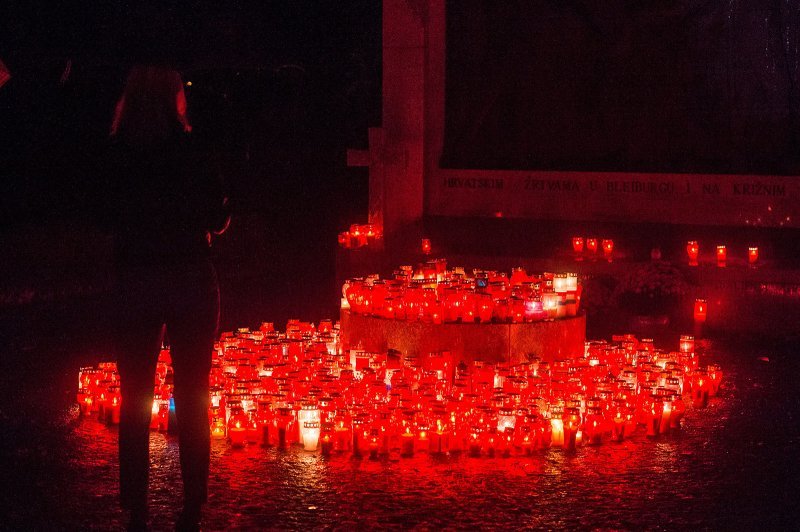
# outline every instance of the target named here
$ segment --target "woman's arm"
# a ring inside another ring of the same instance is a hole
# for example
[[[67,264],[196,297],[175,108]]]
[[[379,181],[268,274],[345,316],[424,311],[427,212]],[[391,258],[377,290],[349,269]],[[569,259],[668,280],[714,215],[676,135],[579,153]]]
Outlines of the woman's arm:
[[[187,103],[183,86],[181,85],[176,95],[176,108],[179,121],[183,127],[184,132],[188,133],[192,131],[192,127],[188,120],[187,114]]]

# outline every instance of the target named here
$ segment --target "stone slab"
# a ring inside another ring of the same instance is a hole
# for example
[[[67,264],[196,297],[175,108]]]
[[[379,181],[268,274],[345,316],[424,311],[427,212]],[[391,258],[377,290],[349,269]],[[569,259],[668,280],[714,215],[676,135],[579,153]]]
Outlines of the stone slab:
[[[586,336],[586,320],[584,315],[559,320],[520,324],[457,324],[451,323],[437,324],[386,319],[354,314],[347,310],[341,310],[341,338],[345,349],[360,345],[366,350],[372,352],[383,352],[390,348],[398,350],[405,356],[420,356],[431,352],[450,351],[455,359],[464,361],[483,360],[489,362],[515,364],[535,355],[547,361],[582,355]]]

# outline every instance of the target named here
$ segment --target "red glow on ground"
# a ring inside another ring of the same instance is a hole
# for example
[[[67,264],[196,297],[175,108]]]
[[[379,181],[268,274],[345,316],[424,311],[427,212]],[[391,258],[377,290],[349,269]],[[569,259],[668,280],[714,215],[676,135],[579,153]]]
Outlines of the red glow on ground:
[[[511,367],[478,363],[468,366],[438,357],[404,361],[398,369],[391,369],[386,354],[370,353],[365,364],[356,370],[352,353],[341,353],[336,329],[323,325],[324,334],[308,323],[293,322],[283,335],[266,326],[260,331],[241,330],[222,335],[212,369],[210,423],[214,438],[227,438],[232,445],[260,444],[281,447],[303,444],[308,451],[377,456],[383,455],[409,457],[419,453],[465,452],[472,456],[526,456],[539,449],[600,445],[608,441],[623,441],[643,426],[650,438],[678,429],[687,406],[683,397],[690,396],[692,405],[703,405],[716,394],[723,375],[718,365],[701,369],[694,351],[665,352],[655,349],[650,341],[620,335],[614,342],[589,342],[585,357],[548,363],[537,360]],[[94,369],[84,368],[80,375],[79,402],[86,413],[96,412],[109,423],[119,422],[111,414],[119,403],[108,401],[108,390],[119,386],[113,363]],[[170,387],[157,377],[153,428],[167,430]],[[170,373],[165,354],[159,364],[158,377]]]

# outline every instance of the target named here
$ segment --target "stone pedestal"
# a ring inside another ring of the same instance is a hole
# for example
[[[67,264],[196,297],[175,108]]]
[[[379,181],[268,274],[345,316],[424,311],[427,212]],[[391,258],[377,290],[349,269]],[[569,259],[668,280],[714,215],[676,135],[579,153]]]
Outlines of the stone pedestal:
[[[485,324],[477,323],[463,324],[453,323],[437,324],[385,319],[351,313],[348,309],[341,311],[342,344],[346,350],[359,344],[368,352],[383,352],[390,348],[400,351],[405,356],[419,356],[431,352],[450,351],[456,361],[470,362],[476,360],[498,363],[516,364],[536,355],[547,362],[563,358],[581,356],[584,351],[586,320],[584,315],[558,320],[519,324]]]

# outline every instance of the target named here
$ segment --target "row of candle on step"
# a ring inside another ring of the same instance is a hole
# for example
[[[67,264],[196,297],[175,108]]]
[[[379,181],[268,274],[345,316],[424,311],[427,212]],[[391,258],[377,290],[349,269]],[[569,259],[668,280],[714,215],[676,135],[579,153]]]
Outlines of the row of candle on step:
[[[607,260],[611,261],[614,247],[614,242],[610,239],[585,238],[578,236],[572,237],[572,245],[575,256],[577,260],[582,260],[585,255],[591,258],[597,257],[599,248]],[[686,249],[690,266],[697,266],[699,257],[700,249],[698,241],[693,240],[687,242]],[[716,262],[719,267],[725,267],[727,264],[728,254],[727,245],[721,244],[716,246],[715,251]],[[754,265],[758,262],[759,254],[759,249],[755,246],[751,246],[747,248],[747,254],[748,264]]]
[[[699,257],[700,247],[697,241],[692,240],[687,242],[686,249],[690,266],[697,266]],[[716,246],[715,256],[718,267],[724,267],[727,265],[728,253],[726,245],[721,244]],[[747,249],[748,264],[752,266],[758,262],[759,255],[759,251],[758,247],[752,246]]]
[[[122,399],[120,381],[116,363],[112,362],[104,362],[95,367],[81,367],[79,372],[77,400],[81,413],[85,415],[96,413],[104,421],[110,424],[118,424],[120,419],[120,410]],[[170,414],[174,414],[174,405],[172,401],[173,377],[170,352],[168,348],[162,348],[159,354],[154,377],[154,398],[152,410],[151,429],[167,431],[169,424]]]
[[[382,227],[378,224],[352,224],[348,231],[343,231],[338,234],[338,243],[340,247],[347,249],[355,249],[371,245],[383,238],[383,232]]]
[[[717,365],[700,368],[692,337],[681,337],[679,351],[667,352],[654,349],[652,341],[626,336],[615,337],[613,342],[588,342],[583,356],[549,363],[534,357],[522,364],[456,363],[448,352],[430,353],[422,357],[401,357],[396,353],[367,353],[360,349],[340,350],[337,329],[328,322],[317,328],[296,321],[293,333],[278,334],[269,324],[256,331],[244,329],[223,335],[215,351],[210,379],[209,427],[214,438],[227,438],[232,445],[259,444],[285,447],[297,444],[310,451],[408,455],[421,451],[519,454],[553,446],[571,449],[580,444],[598,444],[628,436],[639,426],[644,426],[648,436],[654,437],[679,427],[688,399],[701,406],[718,391],[723,373]],[[110,422],[115,422],[108,399],[120,385],[114,365],[107,363],[98,368],[81,370],[79,396],[87,412],[98,411]],[[161,377],[156,377],[157,396],[153,409],[153,428],[167,429],[171,388],[166,355]]]
[[[611,262],[614,248],[614,241],[610,239],[585,238],[580,236],[574,236],[571,241],[573,250],[576,260],[583,260],[584,256],[594,260],[598,255],[599,249],[605,259]]]
[[[461,266],[449,270],[445,259],[429,260],[415,270],[410,266],[400,266],[390,279],[382,279],[377,274],[362,278],[350,279],[343,284],[342,307],[355,313],[385,318],[438,323],[510,322],[515,323],[529,322],[575,316],[579,311],[582,286],[576,273],[552,273],[528,274],[524,268],[514,268],[511,273],[486,270],[474,270],[469,276]]]

